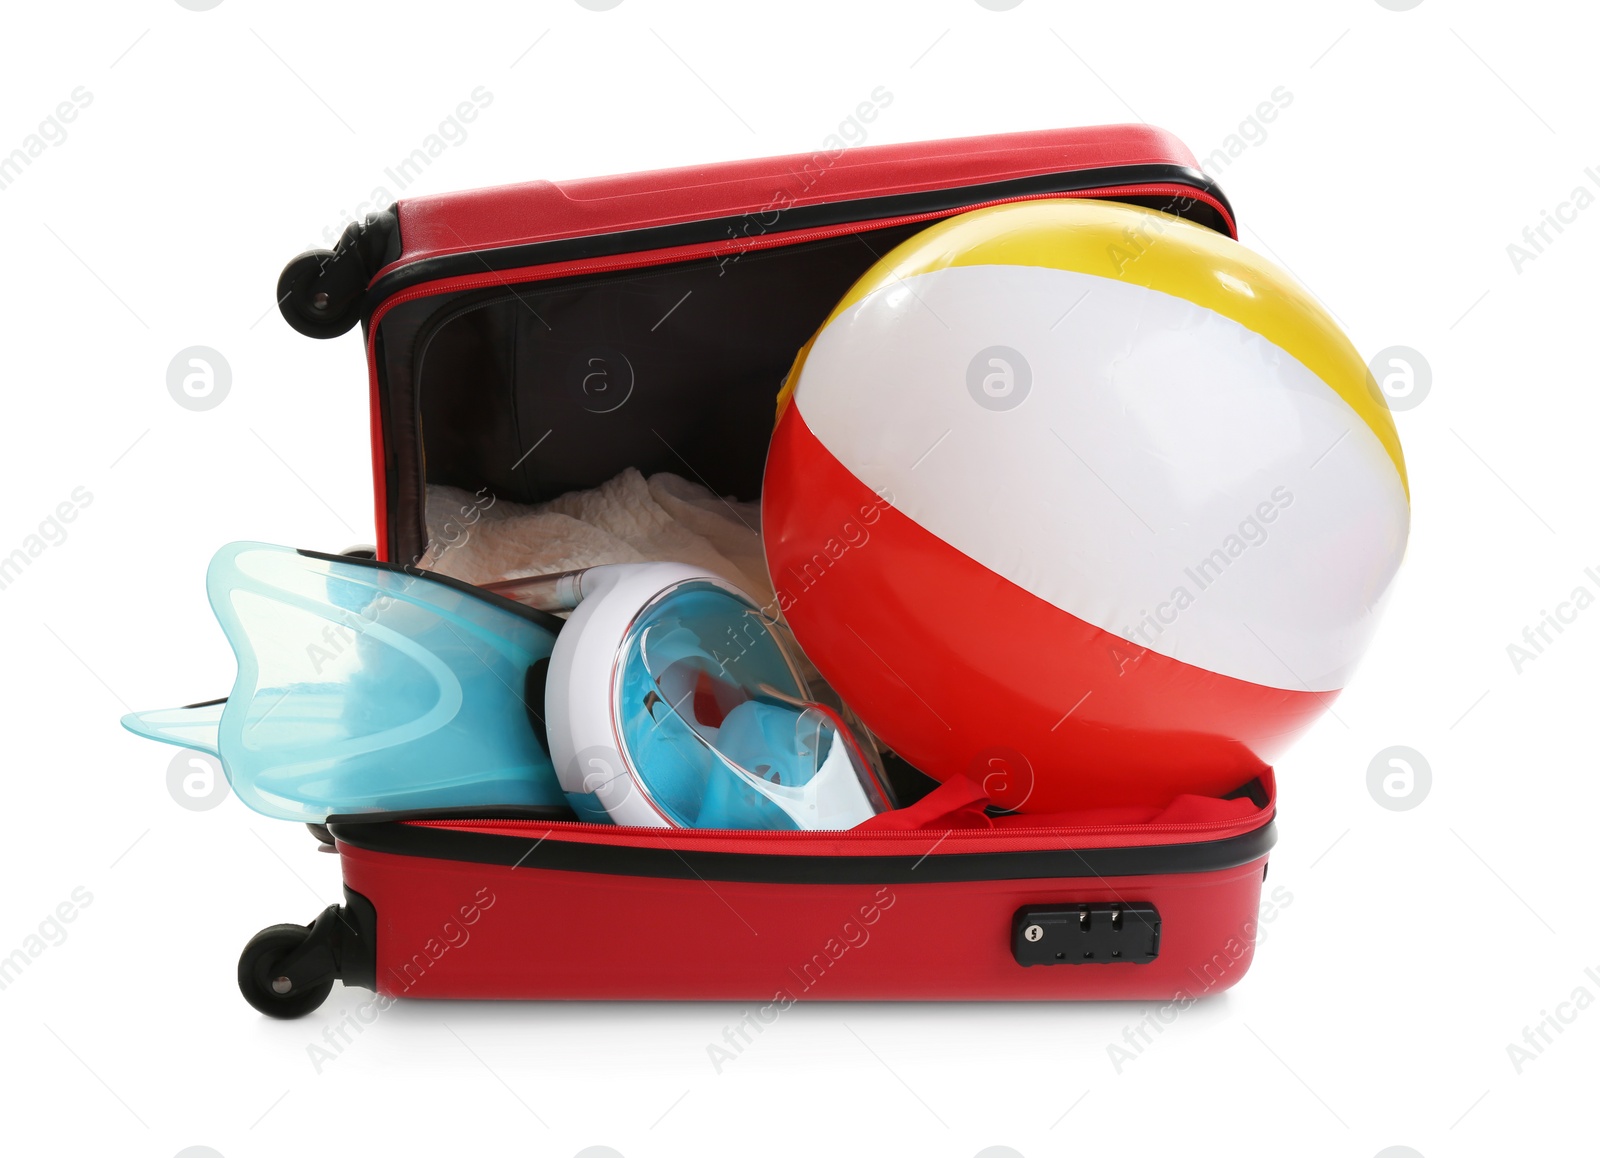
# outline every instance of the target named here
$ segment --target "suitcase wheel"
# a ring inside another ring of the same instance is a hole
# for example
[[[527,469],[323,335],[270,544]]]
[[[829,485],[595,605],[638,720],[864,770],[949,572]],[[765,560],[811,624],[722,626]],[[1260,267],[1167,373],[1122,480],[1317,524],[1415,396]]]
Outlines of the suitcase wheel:
[[[238,963],[238,981],[241,992],[248,1003],[261,1013],[277,1018],[288,1019],[300,1017],[319,1007],[331,992],[336,974],[331,955],[320,953],[313,939],[314,925],[279,924],[263,929],[246,944]]]
[[[350,223],[332,250],[312,250],[298,256],[285,267],[277,285],[277,300],[284,319],[299,332],[315,338],[334,338],[352,329],[360,320],[369,279],[401,256],[399,223],[392,207],[369,214],[364,220]]]
[[[241,993],[253,1008],[271,1017],[286,1019],[298,1018],[318,1008],[330,994],[334,981],[376,991],[376,911],[365,897],[345,887],[345,905],[329,905],[310,925],[278,924],[262,930],[247,943],[238,961],[237,980]]]
[[[318,250],[301,254],[286,266],[279,280],[277,293],[280,313],[296,331],[314,338],[331,338],[344,334],[355,326],[360,318],[362,294],[366,287],[366,273],[353,253]]]

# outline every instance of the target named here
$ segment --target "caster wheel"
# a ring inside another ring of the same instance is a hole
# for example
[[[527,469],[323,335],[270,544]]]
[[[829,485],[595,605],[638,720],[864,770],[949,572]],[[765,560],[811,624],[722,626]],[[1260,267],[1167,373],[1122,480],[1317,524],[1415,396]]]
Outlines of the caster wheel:
[[[309,823],[305,826],[321,845],[331,847],[335,845],[335,840],[326,825],[318,823]]]
[[[359,322],[359,297],[365,286],[365,276],[354,255],[349,254],[337,259],[332,251],[318,250],[304,253],[292,260],[283,271],[278,284],[277,296],[280,310],[286,321],[298,332],[314,338],[334,338],[347,332]]]
[[[289,980],[280,974],[279,967],[289,955],[308,941],[312,932],[311,926],[282,924],[263,929],[248,942],[241,955],[238,967],[238,981],[242,996],[258,1011],[274,1018],[291,1019],[303,1016],[320,1006],[330,993],[334,982],[332,977],[295,992],[289,992]]]

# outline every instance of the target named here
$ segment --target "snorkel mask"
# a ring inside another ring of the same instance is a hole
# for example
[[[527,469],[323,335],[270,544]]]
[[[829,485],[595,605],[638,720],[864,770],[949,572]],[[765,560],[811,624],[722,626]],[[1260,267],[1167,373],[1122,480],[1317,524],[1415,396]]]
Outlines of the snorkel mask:
[[[572,611],[550,655],[545,697],[549,750],[563,790],[581,818],[635,826],[734,829],[846,829],[891,806],[873,746],[859,742],[841,711],[814,700],[782,628],[736,588],[709,572],[676,563],[611,565],[490,585],[490,590],[547,611]]]

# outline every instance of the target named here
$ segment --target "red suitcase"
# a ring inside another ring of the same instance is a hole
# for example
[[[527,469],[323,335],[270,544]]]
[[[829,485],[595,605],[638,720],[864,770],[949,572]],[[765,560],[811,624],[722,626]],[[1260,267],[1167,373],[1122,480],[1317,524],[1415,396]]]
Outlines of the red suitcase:
[[[1232,209],[1176,138],[1145,126],[1114,126],[873,147],[562,183],[543,182],[405,201],[348,228],[334,251],[305,254],[286,268],[278,290],[283,315],[300,332],[330,338],[363,323],[369,359],[379,558],[405,565],[423,554],[425,487],[442,483],[529,503],[602,483],[627,467],[688,474],[720,494],[757,498],[777,391],[795,354],[850,284],[889,248],[930,222],[988,204],[1044,197],[1102,197],[1160,208],[1233,236]],[[1225,800],[1183,799],[1156,815],[1129,809],[1039,822],[1013,815],[971,828],[933,816],[919,828],[836,832],[702,831],[591,825],[518,809],[330,818],[327,827],[342,859],[347,898],[307,926],[276,926],[257,935],[240,959],[239,984],[255,1006],[284,1017],[315,1009],[338,979],[393,997],[729,999],[762,1003],[759,1019],[797,999],[1192,999],[1232,986],[1250,965],[1275,808],[1272,775],[1266,771]]]

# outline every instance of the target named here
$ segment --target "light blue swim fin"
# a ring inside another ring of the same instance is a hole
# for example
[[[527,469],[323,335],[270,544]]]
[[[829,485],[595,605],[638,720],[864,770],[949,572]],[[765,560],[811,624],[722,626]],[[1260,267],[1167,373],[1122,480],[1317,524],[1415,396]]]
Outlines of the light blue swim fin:
[[[239,675],[226,702],[129,714],[121,722],[137,735],[217,755],[235,793],[253,810],[282,819],[317,823],[334,814],[507,805],[566,806],[545,746],[542,678],[561,620],[453,580],[410,568],[244,541],[226,546],[214,556],[206,577],[210,602],[236,655]]]

